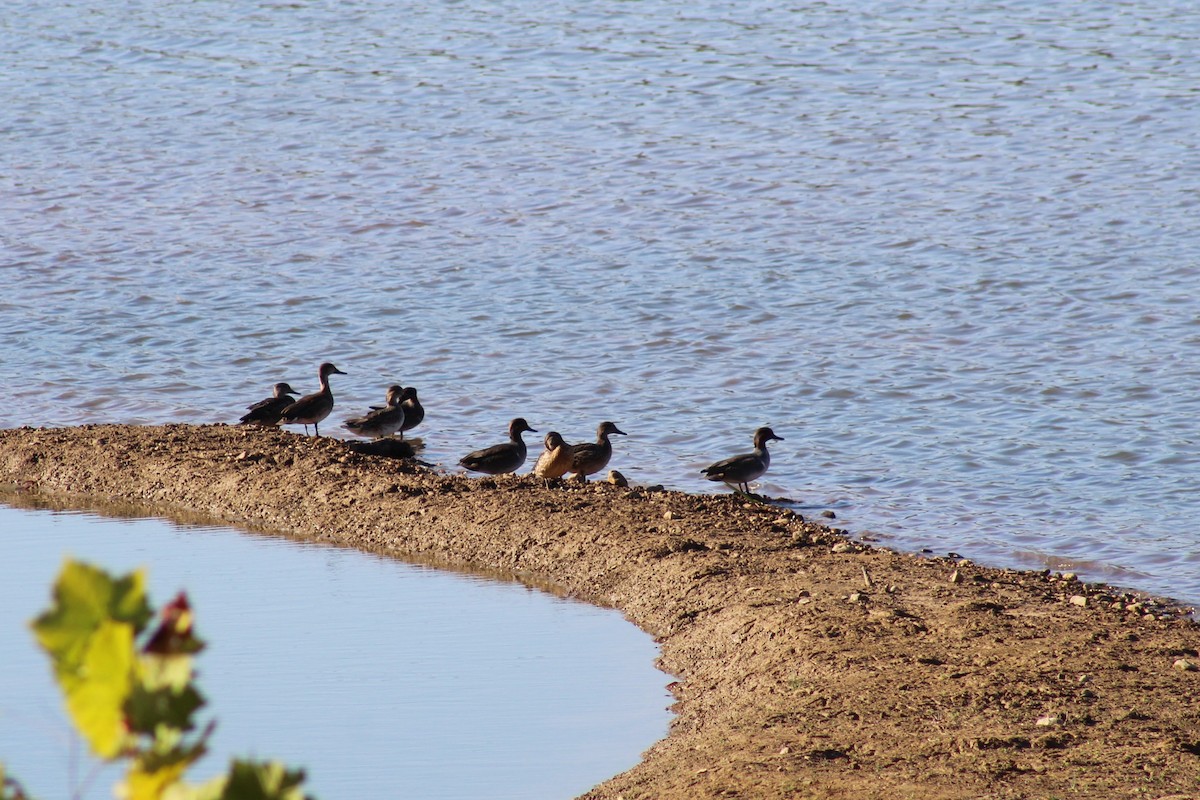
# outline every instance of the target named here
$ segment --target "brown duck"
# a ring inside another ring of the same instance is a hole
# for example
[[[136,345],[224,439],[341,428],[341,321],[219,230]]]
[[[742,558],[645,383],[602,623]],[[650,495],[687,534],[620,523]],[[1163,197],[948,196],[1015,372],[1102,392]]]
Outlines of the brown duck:
[[[612,455],[612,446],[608,436],[614,434],[627,435],[612,422],[606,421],[600,424],[597,430],[597,442],[576,444],[572,448],[572,463],[569,471],[578,475],[581,479],[586,480],[586,476],[598,472],[606,467]]]
[[[329,384],[329,374],[346,374],[328,361],[319,366],[320,391],[304,396],[285,408],[281,413],[281,423],[286,424],[303,424],[306,432],[309,424],[313,425],[315,434],[319,437],[318,423],[326,418],[331,412],[334,406],[334,399]]]

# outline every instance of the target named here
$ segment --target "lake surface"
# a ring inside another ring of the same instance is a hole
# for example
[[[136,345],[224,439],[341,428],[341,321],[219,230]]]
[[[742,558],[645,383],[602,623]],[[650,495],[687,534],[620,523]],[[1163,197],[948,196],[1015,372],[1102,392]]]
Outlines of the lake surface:
[[[753,429],[767,423],[785,438],[760,489],[811,510],[834,508],[843,526],[905,550],[953,551],[995,564],[1060,568],[1200,602],[1200,441],[1195,433],[1200,411],[1200,152],[1200,15],[1183,0],[887,3],[457,2],[13,2],[0,11],[0,244],[5,285],[0,322],[8,380],[0,391],[0,426],[232,421],[280,379],[311,392],[318,362],[334,360],[337,408],[322,430],[382,399],[389,383],[417,386],[427,407],[425,458],[450,469],[465,452],[500,441],[512,416],[579,442],[610,418],[626,431],[611,465],[635,481],[712,492],[697,470],[720,457],[748,450]]]
[[[146,566],[151,600],[157,609],[186,588],[196,616],[196,631],[209,645],[197,658],[198,682],[209,703],[199,718],[219,720],[210,753],[189,775],[195,784],[221,771],[232,756],[281,760],[308,773],[307,789],[323,800],[342,798],[569,798],[636,764],[645,748],[666,735],[671,698],[664,688],[670,678],[652,667],[658,651],[652,640],[616,612],[562,599],[517,584],[423,568],[363,553],[217,528],[0,507],[0,548],[7,578],[0,582],[0,758],[36,797],[73,797],[68,788],[91,773],[89,760],[81,757],[46,657],[37,647],[26,623],[49,606],[51,586],[68,554],[121,574]],[[108,768],[91,786],[86,798],[108,798],[120,772]]]

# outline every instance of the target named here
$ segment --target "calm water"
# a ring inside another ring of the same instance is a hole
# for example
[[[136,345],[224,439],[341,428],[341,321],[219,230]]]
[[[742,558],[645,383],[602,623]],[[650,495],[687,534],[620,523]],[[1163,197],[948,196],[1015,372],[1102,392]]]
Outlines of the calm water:
[[[708,492],[696,470],[719,457],[748,449],[752,429],[766,423],[785,436],[761,490],[837,511],[842,525],[904,549],[952,550],[993,563],[1081,568],[1085,574],[1200,602],[1198,490],[1200,199],[1200,11],[1183,0],[887,3],[456,2],[15,2],[0,10],[0,235],[6,291],[0,302],[5,369],[0,425],[64,425],[88,422],[232,421],[278,379],[312,391],[318,361],[338,363],[336,419],[380,401],[390,382],[417,385],[427,405],[426,457],[442,465],[500,438],[513,415],[580,441],[608,418],[628,432],[612,464],[634,480]]]
[[[219,720],[211,752],[190,774],[194,783],[218,773],[232,756],[271,758],[308,769],[310,791],[322,798],[569,798],[637,763],[643,750],[666,734],[669,678],[651,666],[658,651],[651,639],[614,612],[563,600],[513,584],[416,567],[362,553],[239,533],[228,529],[177,526],[156,520],[113,520],[88,515],[22,511],[0,505],[0,548],[7,577],[0,585],[0,757],[38,797],[67,797],[72,773],[86,777],[91,767],[73,746],[65,711],[45,656],[37,649],[26,623],[50,604],[50,588],[67,553],[120,573],[147,566],[152,602],[158,607],[186,588],[197,616],[197,631],[210,645],[196,660],[201,688],[210,702],[201,718]],[[107,798],[120,772],[104,771],[86,797]]]

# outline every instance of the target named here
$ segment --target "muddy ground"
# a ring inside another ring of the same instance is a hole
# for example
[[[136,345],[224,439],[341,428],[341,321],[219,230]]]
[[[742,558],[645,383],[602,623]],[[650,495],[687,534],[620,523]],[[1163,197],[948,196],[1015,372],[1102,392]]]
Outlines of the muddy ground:
[[[236,426],[162,426],[0,430],[0,482],[22,498],[81,506],[116,502],[174,517],[200,517],[257,530],[360,548],[423,562],[506,575],[620,611],[661,643],[661,668],[675,676],[676,718],[666,739],[652,747],[639,765],[595,788],[588,798],[1200,798],[1200,627],[1171,604],[1052,574],[986,568],[948,559],[928,559],[867,546],[788,511],[727,495],[698,495],[596,484],[546,486],[535,478],[480,478],[435,474],[404,461],[357,453],[340,440]]]

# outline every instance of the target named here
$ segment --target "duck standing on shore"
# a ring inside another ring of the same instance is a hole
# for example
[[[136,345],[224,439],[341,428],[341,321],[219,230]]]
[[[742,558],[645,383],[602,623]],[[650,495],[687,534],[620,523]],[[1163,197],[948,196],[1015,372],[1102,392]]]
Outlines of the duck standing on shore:
[[[533,470],[534,475],[547,480],[558,479],[570,471],[573,460],[573,449],[557,431],[551,431],[546,434],[544,441],[544,449],[537,461]]]
[[[313,424],[315,435],[319,437],[319,422],[325,419],[331,412],[334,406],[334,400],[329,383],[329,374],[346,374],[330,362],[324,362],[319,366],[320,391],[304,396],[285,408],[281,413],[281,423],[286,424],[304,424],[306,434],[308,424]]]
[[[300,394],[286,382],[275,383],[273,388],[274,394],[270,397],[250,405],[247,413],[239,419],[239,424],[253,424],[265,426],[277,426],[280,421],[280,415],[283,410],[294,402],[292,395]]]
[[[392,385],[388,390],[386,396],[386,406],[374,407],[363,416],[346,419],[343,425],[355,434],[374,439],[378,439],[390,436],[403,427],[406,417],[406,411],[402,404],[404,389],[398,385]]]
[[[568,471],[577,474],[581,480],[586,481],[586,476],[598,472],[606,467],[612,455],[612,446],[609,436],[613,434],[626,435],[612,421],[603,421],[597,429],[597,442],[576,444],[572,448],[572,464]]]
[[[462,458],[459,464],[468,470],[494,475],[514,472],[524,464],[527,454],[527,448],[521,437],[522,433],[527,431],[536,433],[523,418],[518,417],[511,421],[509,427],[509,441],[504,443],[473,452]]]
[[[700,472],[712,481],[722,481],[732,489],[750,495],[749,482],[755,480],[765,473],[770,463],[770,455],[765,444],[771,440],[785,440],[775,434],[770,427],[760,427],[754,434],[754,452],[737,455],[714,463]]]
[[[404,432],[410,430],[420,424],[424,419],[425,411],[418,398],[416,387],[404,387],[401,397],[404,410],[404,422],[400,429],[400,438],[403,439]]]

